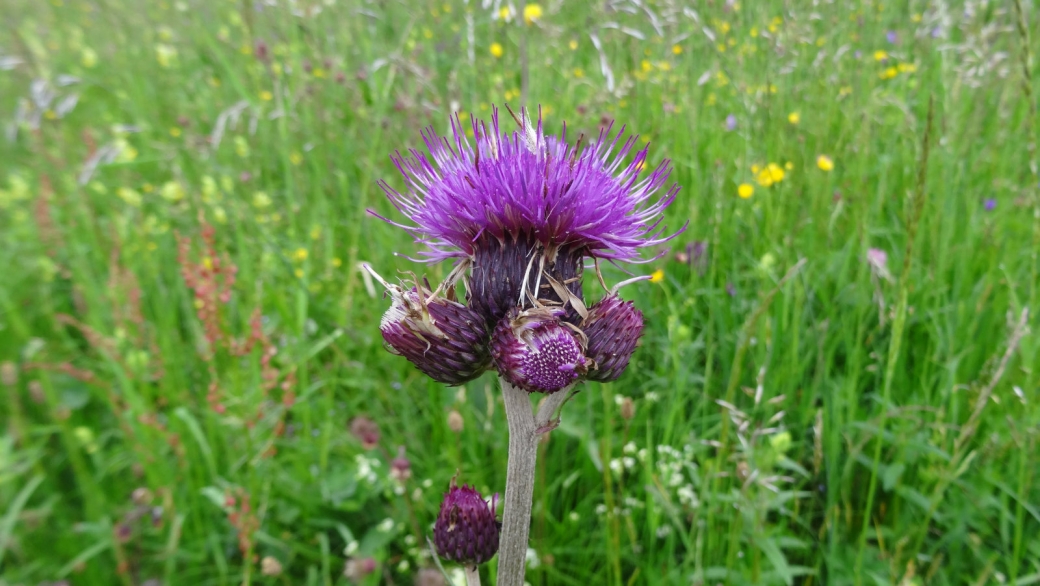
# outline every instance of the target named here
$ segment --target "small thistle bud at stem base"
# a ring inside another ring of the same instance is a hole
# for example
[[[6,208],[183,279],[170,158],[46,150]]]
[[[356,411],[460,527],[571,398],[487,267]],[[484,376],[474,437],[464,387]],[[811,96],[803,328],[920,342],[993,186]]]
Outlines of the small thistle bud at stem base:
[[[466,485],[456,486],[453,478],[452,484],[442,503],[434,528],[434,542],[439,556],[461,564],[465,567],[472,568],[489,560],[497,553],[499,545],[499,530],[494,508],[485,501],[478,491]]]

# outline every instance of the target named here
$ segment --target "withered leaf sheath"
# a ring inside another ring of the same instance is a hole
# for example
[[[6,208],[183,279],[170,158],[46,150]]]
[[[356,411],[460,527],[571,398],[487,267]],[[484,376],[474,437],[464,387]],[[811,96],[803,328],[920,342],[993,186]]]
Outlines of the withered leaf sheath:
[[[437,381],[451,385],[459,385],[478,377],[491,365],[488,349],[488,333],[482,316],[461,304],[441,297],[433,297],[429,292],[413,287],[409,292],[391,284],[388,289],[393,299],[392,304],[383,317],[380,328],[384,340],[391,351],[405,357],[421,371]]]
[[[599,382],[610,382],[619,378],[626,368],[642,334],[644,325],[642,313],[630,302],[623,301],[615,294],[611,294],[589,308],[589,315],[584,324],[583,330],[588,338],[587,356],[595,362],[595,368],[588,372],[587,379]]]
[[[494,506],[489,506],[478,491],[466,485],[456,486],[453,478],[451,487],[443,499],[439,513],[434,526],[434,542],[438,555],[449,560],[471,567],[481,564],[489,560],[497,553],[499,545],[499,526],[495,516]]]

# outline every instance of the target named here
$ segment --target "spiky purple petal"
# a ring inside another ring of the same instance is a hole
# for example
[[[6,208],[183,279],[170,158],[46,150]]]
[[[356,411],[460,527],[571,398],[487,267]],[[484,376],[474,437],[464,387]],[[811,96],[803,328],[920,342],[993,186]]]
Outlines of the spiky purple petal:
[[[394,205],[412,224],[399,224],[429,249],[419,253],[431,262],[458,257],[474,258],[480,242],[494,239],[502,243],[526,238],[545,247],[567,246],[592,257],[624,261],[639,261],[638,250],[673,238],[659,225],[665,208],[673,201],[679,188],[675,185],[660,194],[670,174],[670,161],[662,161],[651,173],[639,176],[647,161],[648,148],[637,151],[628,164],[623,162],[637,144],[634,135],[619,145],[623,127],[611,137],[609,126],[585,149],[567,144],[565,127],[559,136],[544,136],[540,118],[536,125],[524,118],[520,130],[511,132],[500,129],[498,110],[493,111],[491,125],[472,119],[473,144],[468,139],[457,116],[452,119],[452,139],[438,136],[431,127],[421,132],[429,154],[413,149],[409,158],[398,153],[393,160],[406,179],[407,189],[400,193],[385,182],[380,183]]]

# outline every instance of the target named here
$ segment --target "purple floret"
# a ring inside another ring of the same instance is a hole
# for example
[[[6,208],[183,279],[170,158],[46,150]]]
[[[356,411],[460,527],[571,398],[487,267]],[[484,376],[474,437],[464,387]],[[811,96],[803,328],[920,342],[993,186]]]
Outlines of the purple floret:
[[[647,164],[647,148],[638,151],[627,165],[623,161],[637,144],[634,136],[620,143],[623,128],[611,137],[609,125],[586,149],[566,143],[566,127],[560,135],[544,136],[541,121],[519,120],[518,131],[502,131],[497,108],[489,125],[474,118],[472,125],[473,140],[467,137],[457,116],[451,120],[452,138],[441,137],[430,127],[421,133],[430,154],[411,149],[411,156],[394,156],[395,163],[406,179],[407,189],[401,193],[382,181],[381,185],[392,202],[412,223],[398,224],[429,249],[420,253],[429,263],[452,258],[474,258],[481,244],[493,239],[502,244],[525,239],[547,248],[569,248],[595,258],[632,262],[639,261],[638,249],[667,241],[678,233],[668,234],[661,224],[665,208],[673,201],[680,187],[674,185],[662,193],[671,171],[669,160],[662,161],[653,171],[640,178],[640,170]]]

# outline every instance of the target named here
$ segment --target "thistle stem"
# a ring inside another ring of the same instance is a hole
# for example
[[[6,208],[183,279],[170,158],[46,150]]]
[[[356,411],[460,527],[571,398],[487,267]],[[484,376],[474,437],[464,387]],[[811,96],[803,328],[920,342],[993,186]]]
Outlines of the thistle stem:
[[[553,417],[556,412],[569,398],[571,389],[567,388],[547,396],[536,416],[532,410],[528,393],[500,378],[509,433],[509,445],[502,528],[500,532],[497,586],[523,586],[524,582],[526,554],[529,536],[537,454],[537,446],[540,435],[555,427],[556,421]]]
[[[481,586],[481,583],[478,566],[473,566],[471,567],[465,567],[465,573],[467,586]]]

